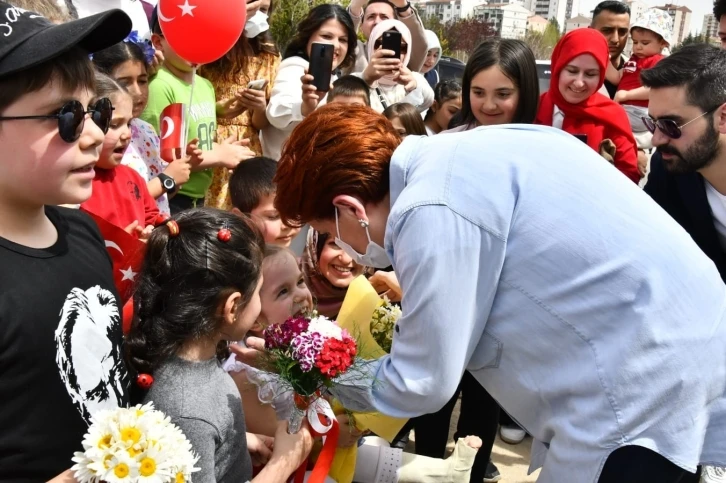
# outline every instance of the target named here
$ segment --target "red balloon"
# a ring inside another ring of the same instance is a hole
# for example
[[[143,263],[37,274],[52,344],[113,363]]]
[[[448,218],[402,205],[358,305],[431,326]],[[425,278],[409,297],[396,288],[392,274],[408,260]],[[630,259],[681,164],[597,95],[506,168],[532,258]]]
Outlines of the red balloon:
[[[171,47],[180,57],[193,64],[205,64],[210,63],[224,56],[238,40],[242,33],[246,22],[246,2],[237,0],[159,0],[157,8],[159,23],[165,38]]]

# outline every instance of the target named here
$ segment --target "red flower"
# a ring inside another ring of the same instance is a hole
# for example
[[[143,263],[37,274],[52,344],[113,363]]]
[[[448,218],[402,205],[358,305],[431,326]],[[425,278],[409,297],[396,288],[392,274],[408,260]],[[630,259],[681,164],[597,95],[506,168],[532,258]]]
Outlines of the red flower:
[[[351,338],[346,338],[342,341],[335,338],[330,338],[324,343],[322,351],[319,354],[315,364],[323,375],[333,378],[347,370],[352,364],[357,352],[355,341]]]

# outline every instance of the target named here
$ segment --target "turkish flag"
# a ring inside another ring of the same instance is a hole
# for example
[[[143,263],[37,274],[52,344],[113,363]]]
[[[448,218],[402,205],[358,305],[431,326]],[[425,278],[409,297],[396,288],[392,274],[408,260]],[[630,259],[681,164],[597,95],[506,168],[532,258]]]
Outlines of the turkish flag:
[[[131,297],[134,284],[139,273],[145,251],[145,244],[119,227],[92,213],[84,210],[92,217],[98,226],[105,243],[106,248],[113,262],[113,278],[121,299],[122,308]]]
[[[128,334],[133,316],[133,301],[132,297],[134,285],[136,278],[139,274],[145,251],[145,244],[119,227],[88,211],[82,210],[92,217],[98,226],[105,243],[106,249],[113,261],[113,279],[120,297],[120,305],[122,309],[122,321],[123,333]]]
[[[187,129],[185,115],[185,105],[181,103],[175,103],[167,106],[162,112],[160,116],[160,157],[167,162],[171,162],[175,159],[185,154],[184,150],[186,142],[186,133]],[[180,150],[180,154],[175,154],[175,150]]]

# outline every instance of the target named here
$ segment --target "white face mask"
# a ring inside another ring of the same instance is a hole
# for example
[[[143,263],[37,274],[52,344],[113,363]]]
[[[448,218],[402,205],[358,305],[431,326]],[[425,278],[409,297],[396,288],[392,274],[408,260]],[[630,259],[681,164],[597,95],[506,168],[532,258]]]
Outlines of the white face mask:
[[[244,30],[244,34],[246,38],[253,38],[268,30],[269,30],[268,15],[263,12],[258,10],[255,15],[248,19],[245,25]]]
[[[335,214],[336,218],[336,226],[337,236],[333,242],[339,247],[359,265],[364,266],[378,268],[386,268],[391,265],[389,258],[384,248],[371,240],[367,222],[361,221],[361,225],[365,228],[369,243],[368,243],[365,254],[360,254],[348,244],[342,241],[339,230],[338,219],[338,211],[336,206]]]

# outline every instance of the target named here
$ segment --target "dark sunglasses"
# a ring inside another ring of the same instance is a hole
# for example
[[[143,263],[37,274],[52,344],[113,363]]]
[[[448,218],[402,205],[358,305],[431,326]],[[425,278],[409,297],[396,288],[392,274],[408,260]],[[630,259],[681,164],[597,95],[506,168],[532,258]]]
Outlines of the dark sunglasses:
[[[672,139],[677,139],[681,137],[682,133],[682,129],[697,120],[714,112],[717,108],[712,109],[681,125],[678,125],[674,120],[668,119],[661,119],[655,120],[649,116],[644,116],[641,118],[645,126],[651,134],[655,133],[656,128],[660,130],[663,134]]]
[[[11,120],[46,119],[58,119],[58,124],[59,134],[62,140],[68,143],[74,142],[78,140],[83,130],[86,114],[90,114],[91,118],[96,125],[102,130],[104,134],[108,131],[112,117],[112,113],[114,109],[110,99],[106,98],[101,98],[86,111],[81,103],[76,100],[69,101],[62,106],[57,113],[49,115],[23,116],[16,116],[0,117],[0,121]]]

